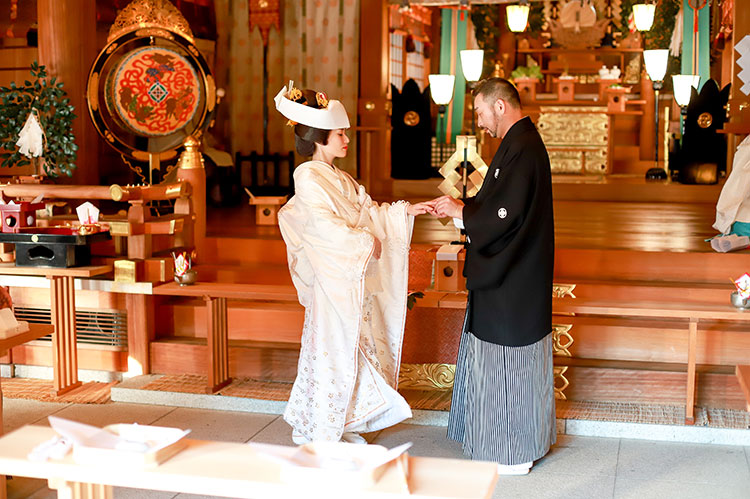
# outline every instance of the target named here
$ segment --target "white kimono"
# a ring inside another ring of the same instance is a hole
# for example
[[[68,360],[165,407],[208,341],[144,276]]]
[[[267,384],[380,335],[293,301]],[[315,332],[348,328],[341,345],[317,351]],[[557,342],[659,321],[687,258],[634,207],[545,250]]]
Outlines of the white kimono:
[[[279,226],[287,247],[289,269],[301,303],[305,308],[305,318],[297,376],[283,417],[296,432],[310,440],[340,441],[343,432],[371,432],[393,425],[412,416],[408,404],[396,391],[400,364],[406,309],[409,249],[414,218],[406,214],[406,202],[378,205],[350,175],[323,162],[310,161],[297,166],[294,175],[296,193],[279,212]],[[374,237],[382,242],[381,259],[373,258]]]
[[[750,222],[750,136],[748,136],[738,146],[734,157],[732,170],[723,187],[716,208],[716,219],[713,227],[723,234],[730,233],[733,223],[737,221],[746,223]]]

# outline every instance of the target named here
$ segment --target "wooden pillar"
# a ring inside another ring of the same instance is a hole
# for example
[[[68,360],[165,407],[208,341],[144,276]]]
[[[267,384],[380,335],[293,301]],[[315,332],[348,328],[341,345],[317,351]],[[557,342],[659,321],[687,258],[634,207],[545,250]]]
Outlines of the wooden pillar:
[[[686,406],[686,412],[685,425],[694,425],[694,409],[696,398],[696,360],[697,338],[697,329],[698,319],[691,318],[689,324],[688,338],[687,381]]]
[[[653,89],[653,84],[646,74],[644,69],[641,75],[641,99],[645,101],[641,122],[639,139],[640,151],[640,159],[643,161],[654,159],[655,143],[655,112],[654,105],[655,93]],[[610,134],[614,134],[614,130],[610,130]]]
[[[73,122],[73,130],[78,147],[76,167],[74,171],[72,183],[98,185],[100,181],[97,157],[99,139],[88,114],[85,96],[87,79],[90,68],[97,54],[96,39],[96,0],[37,0],[37,10],[39,30],[39,62],[47,67],[50,76],[56,76],[63,84],[77,117]]]
[[[145,234],[145,228],[143,224],[150,218],[149,207],[141,200],[130,201],[130,207],[128,211],[128,221],[134,229],[134,233],[128,237],[128,243],[127,250],[129,259],[136,259],[143,260],[152,257],[152,234]]]
[[[373,132],[366,132],[360,135],[372,134],[370,150],[360,145],[360,162],[370,161],[371,169],[369,176],[371,185],[365,185],[371,195],[390,195],[392,190],[392,181],[390,175],[390,101],[388,97],[389,83],[389,28],[388,3],[381,0],[360,0],[360,19],[367,21],[360,24],[360,76],[358,109],[359,123],[361,127],[374,128]]]
[[[189,247],[194,246],[196,250],[198,262],[207,262],[205,242],[206,238],[206,170],[201,166],[187,168],[179,167],[177,173],[178,180],[186,182],[191,185],[190,197],[182,197],[176,200],[174,210],[175,214],[189,215],[190,219],[185,221],[183,232],[177,237],[178,244]]]
[[[60,395],[81,385],[78,379],[78,374],[75,313],[75,301],[74,276],[51,276],[50,280],[51,316],[55,331],[53,335],[53,383],[55,394]]]
[[[126,306],[128,319],[127,324],[128,366],[128,375],[135,376],[150,373],[150,343],[154,338],[154,296],[135,294],[126,294]]]
[[[209,358],[209,369],[207,393],[214,393],[232,382],[229,376],[229,359],[227,317],[227,299],[222,297],[213,298],[208,296],[203,296],[206,303],[207,329],[207,347]]]

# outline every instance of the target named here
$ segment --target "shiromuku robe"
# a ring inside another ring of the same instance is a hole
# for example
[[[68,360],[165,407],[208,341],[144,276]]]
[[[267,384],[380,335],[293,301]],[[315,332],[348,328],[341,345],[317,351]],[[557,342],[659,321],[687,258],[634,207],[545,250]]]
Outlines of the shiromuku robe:
[[[750,223],[750,135],[739,144],[735,153],[732,169],[722,189],[716,208],[716,219],[713,227],[723,234],[731,233],[734,222]]]
[[[409,405],[396,391],[405,323],[409,250],[413,220],[406,212],[406,202],[378,205],[350,175],[323,162],[309,161],[298,166],[294,172],[295,194],[279,212],[279,224],[287,249],[289,269],[301,303],[305,308],[305,318],[297,376],[283,417],[296,432],[310,440],[339,441],[344,432],[370,432],[393,425],[411,416]],[[382,241],[381,259],[374,259],[374,237]]]

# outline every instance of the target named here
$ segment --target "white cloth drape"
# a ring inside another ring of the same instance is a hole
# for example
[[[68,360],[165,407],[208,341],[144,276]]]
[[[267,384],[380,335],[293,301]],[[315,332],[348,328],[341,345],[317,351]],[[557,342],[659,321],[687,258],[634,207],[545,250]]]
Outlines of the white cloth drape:
[[[350,175],[325,163],[312,161],[299,165],[294,173],[296,194],[279,212],[279,225],[287,247],[289,269],[301,303],[305,308],[305,320],[297,376],[283,417],[295,431],[310,440],[339,441],[344,431],[364,432],[375,431],[397,423],[411,416],[408,404],[396,391],[405,323],[409,250],[413,217],[407,215],[405,202],[377,205]],[[374,237],[382,242],[382,254],[378,260],[373,257]]]
[[[748,136],[738,146],[734,156],[732,170],[723,187],[716,208],[716,219],[713,227],[723,234],[730,232],[732,225],[735,221],[750,223],[750,136]]]

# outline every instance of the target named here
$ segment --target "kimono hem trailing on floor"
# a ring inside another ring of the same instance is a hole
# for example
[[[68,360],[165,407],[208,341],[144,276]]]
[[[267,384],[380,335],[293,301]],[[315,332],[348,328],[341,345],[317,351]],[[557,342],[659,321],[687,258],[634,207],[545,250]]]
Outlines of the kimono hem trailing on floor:
[[[297,376],[283,417],[296,432],[310,440],[339,441],[344,432],[370,432],[390,426],[412,416],[408,403],[396,392],[406,311],[408,260],[413,218],[406,213],[407,204],[403,202],[377,205],[350,175],[323,162],[311,161],[299,165],[294,172],[296,195],[279,211],[279,224],[287,249],[289,268],[300,302],[305,308],[305,318]],[[373,257],[374,237],[382,242],[382,252],[380,260]]]

